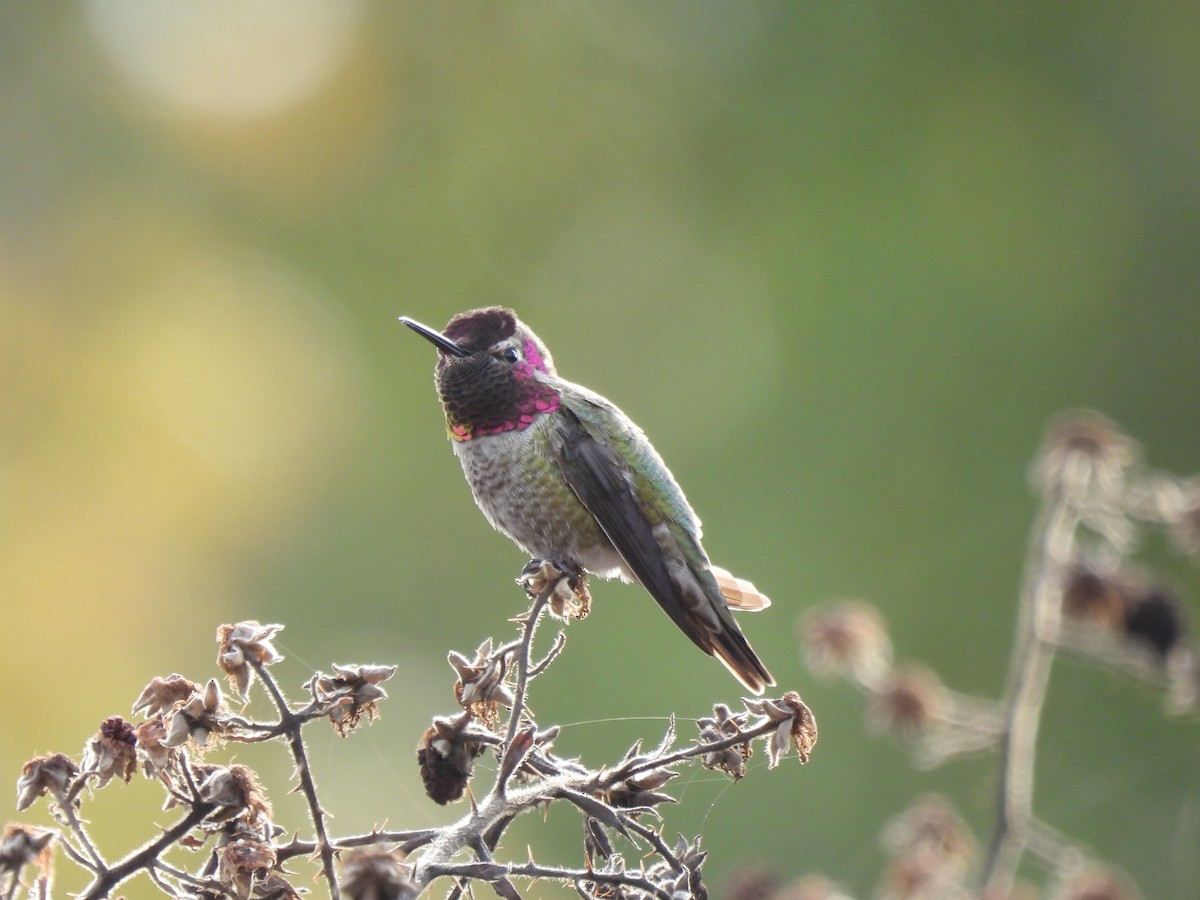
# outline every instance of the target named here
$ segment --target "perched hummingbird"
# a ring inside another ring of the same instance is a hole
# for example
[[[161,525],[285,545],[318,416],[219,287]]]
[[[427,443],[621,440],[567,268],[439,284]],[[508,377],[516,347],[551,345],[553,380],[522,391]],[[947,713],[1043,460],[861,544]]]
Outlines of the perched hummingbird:
[[[701,649],[717,658],[755,695],[775,682],[734,621],[729,608],[762,609],[770,602],[751,585],[710,564],[701,542],[701,524],[674,478],[643,432],[609,400],[558,376],[546,346],[510,309],[491,307],[454,315],[442,333],[404,316],[400,320],[438,348],[435,379],[453,446],[478,505],[492,525],[536,559],[556,559],[606,578],[616,576],[642,584],[672,620]]]

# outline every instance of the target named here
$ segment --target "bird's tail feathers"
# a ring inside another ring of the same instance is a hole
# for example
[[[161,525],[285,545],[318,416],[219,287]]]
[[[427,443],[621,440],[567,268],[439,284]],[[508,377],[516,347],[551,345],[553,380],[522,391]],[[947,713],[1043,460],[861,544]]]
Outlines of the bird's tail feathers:
[[[769,607],[772,603],[767,596],[758,591],[751,582],[737,577],[725,569],[715,566],[711,566],[711,571],[716,580],[721,592],[730,608],[736,611],[760,611]]]
[[[711,650],[716,657],[745,687],[756,695],[761,695],[767,686],[775,686],[775,681],[744,637],[740,632],[727,628],[719,634],[713,635]]]

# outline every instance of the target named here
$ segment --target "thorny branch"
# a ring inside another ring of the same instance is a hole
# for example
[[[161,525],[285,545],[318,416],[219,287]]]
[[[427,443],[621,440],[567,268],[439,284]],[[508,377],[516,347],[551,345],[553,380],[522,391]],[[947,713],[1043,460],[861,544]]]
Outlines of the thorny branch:
[[[532,653],[537,627],[547,613],[582,618],[589,600],[579,572],[566,572],[553,562],[533,561],[519,579],[532,604],[517,620],[518,639],[495,646],[487,639],[472,656],[450,653],[458,712],[435,719],[418,744],[417,759],[430,798],[442,804],[463,798],[481,755],[493,751],[499,761],[493,783],[458,821],[442,827],[333,836],[306,745],[304,729],[325,718],[342,737],[376,718],[395,666],[334,665],[332,674],[317,672],[306,684],[309,700],[296,706],[288,701],[271,668],[282,660],[271,641],[282,626],[245,622],[218,629],[218,662],[234,693],[245,700],[257,681],[278,714],[276,721],[256,721],[232,712],[215,680],[200,684],[178,675],[152,679],[132,707],[139,724],[111,716],[88,744],[82,764],[60,753],[27,762],[18,785],[18,808],[23,810],[45,795],[64,833],[11,825],[0,850],[1,898],[11,899],[27,866],[40,868],[33,895],[50,896],[50,852],[60,845],[69,860],[92,875],[82,898],[100,900],[139,873],[168,897],[291,900],[300,896],[285,863],[306,857],[318,860],[330,897],[412,899],[438,879],[447,879],[451,898],[472,892],[472,883],[486,882],[499,897],[520,898],[514,880],[555,880],[573,888],[583,897],[661,898],[705,896],[699,838],[668,844],[658,830],[640,821],[671,797],[661,790],[681,766],[696,762],[740,779],[755,742],[762,741],[771,769],[792,750],[805,762],[817,738],[813,715],[793,691],[773,700],[747,701],[740,712],[718,704],[710,717],[698,719],[699,738],[677,749],[674,719],[657,748],[643,752],[640,741],[618,762],[593,768],[554,753],[557,727],[539,728],[526,704],[531,683],[548,671],[566,643],[561,630],[540,660]],[[109,863],[85,829],[79,811],[94,791],[117,779],[128,783],[138,772],[163,788],[168,804],[184,810],[178,820],[117,861]],[[523,812],[562,802],[577,811],[585,824],[584,867],[572,868],[499,858],[504,832]],[[223,744],[277,742],[286,744],[311,821],[311,835],[287,838],[254,771],[245,765],[208,762]],[[200,862],[188,868],[165,856],[173,847],[208,848]]]

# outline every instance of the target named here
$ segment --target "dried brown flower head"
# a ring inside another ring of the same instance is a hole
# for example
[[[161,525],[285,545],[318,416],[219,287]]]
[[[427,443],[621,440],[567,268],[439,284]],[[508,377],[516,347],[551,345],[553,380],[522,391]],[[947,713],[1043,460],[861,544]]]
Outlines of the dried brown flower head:
[[[342,886],[347,896],[353,900],[411,900],[418,895],[419,889],[412,879],[411,866],[405,864],[403,854],[373,847],[359,850],[347,851],[342,858]]]
[[[469,660],[461,654],[452,651],[448,656],[448,661],[459,676],[454,688],[456,698],[462,707],[476,717],[489,729],[496,726],[500,706],[511,708],[514,701],[513,691],[504,683],[507,670],[507,654],[493,652],[492,641],[489,637],[477,648],[474,658]]]
[[[478,726],[472,727],[471,715],[467,713],[455,719],[435,718],[430,728],[426,730],[417,749],[417,755],[421,776],[428,796],[441,806],[461,798],[473,772],[475,760],[484,750],[489,742],[482,739],[487,732],[482,733]]]
[[[97,778],[97,787],[103,787],[115,776],[128,783],[136,770],[136,735],[132,725],[119,716],[114,716],[105,720],[98,731],[85,746],[82,768],[84,772]]]
[[[37,865],[44,875],[48,875],[50,870],[51,844],[58,835],[57,831],[45,829],[10,822],[4,829],[0,842],[0,873],[12,876],[12,889],[9,894],[14,894],[20,872],[23,867],[31,863]]]
[[[243,765],[236,764],[229,766],[215,766],[205,772],[205,776],[198,787],[201,800],[219,807],[208,817],[214,821],[223,822],[235,819],[250,823],[262,823],[271,821],[272,808],[256,778],[254,771]]]
[[[37,757],[25,763],[17,783],[17,811],[24,811],[40,796],[49,793],[60,807],[66,804],[72,788],[80,771],[79,766],[71,759],[62,753]]]
[[[276,863],[276,852],[269,844],[255,840],[239,839],[228,843],[220,850],[218,874],[221,882],[236,900],[249,900],[253,892],[255,896],[262,896],[256,888],[265,885]]]
[[[776,729],[767,739],[768,768],[775,768],[790,747],[794,748],[802,764],[807,762],[818,737],[816,720],[811,711],[795,691],[788,691],[779,700],[763,699],[745,701],[747,708],[750,712],[765,716],[772,721],[778,723]]]
[[[952,807],[939,795],[926,795],[888,823],[883,832],[883,845],[893,858],[884,875],[884,897],[919,899],[955,896],[973,859],[976,845],[972,834]]]
[[[846,677],[868,686],[878,684],[892,662],[892,649],[883,617],[875,607],[863,602],[847,601],[811,610],[801,619],[800,630],[808,668],[819,677]]]
[[[170,768],[175,750],[162,745],[167,733],[162,715],[157,715],[144,721],[136,727],[135,731],[137,755],[143,760],[143,770],[147,776],[153,776]]]
[[[582,570],[566,571],[553,560],[532,560],[525,568],[517,581],[531,597],[537,597],[548,589],[553,590],[548,600],[551,613],[561,619],[583,620],[589,614],[591,599],[586,583],[586,577]]]
[[[168,748],[179,747],[190,740],[198,749],[204,749],[213,734],[220,735],[228,726],[230,714],[225,704],[219,687],[214,679],[210,679],[202,689],[196,688],[184,702],[175,704],[165,723],[167,734],[161,745]]]
[[[219,647],[217,663],[228,679],[232,690],[240,697],[245,698],[253,673],[252,661],[264,666],[269,666],[283,659],[271,642],[272,637],[283,629],[283,625],[275,624],[263,625],[253,619],[233,625],[223,624],[218,628],[216,637]]]
[[[183,703],[196,692],[200,690],[199,685],[177,674],[173,674],[167,678],[155,677],[142,691],[132,709],[132,714],[143,713],[147,717],[168,714],[177,703]]]
[[[1123,480],[1125,472],[1137,459],[1139,449],[1133,441],[1118,431],[1114,424],[1099,414],[1089,411],[1076,411],[1056,417],[1049,425],[1033,467],[1033,481],[1044,491],[1061,489],[1066,495],[1080,500],[1090,495],[1106,497],[1113,495]]]
[[[913,738],[926,729],[930,724],[943,716],[949,701],[946,690],[934,672],[922,666],[910,664],[892,670],[871,699],[868,709],[868,720],[876,729],[894,733],[904,738]]]
[[[316,701],[320,703],[327,709],[330,720],[336,732],[343,738],[360,723],[364,716],[372,723],[378,715],[378,702],[387,697],[386,691],[378,685],[394,676],[398,666],[364,665],[345,665],[333,664],[334,674],[317,673],[306,685]]]

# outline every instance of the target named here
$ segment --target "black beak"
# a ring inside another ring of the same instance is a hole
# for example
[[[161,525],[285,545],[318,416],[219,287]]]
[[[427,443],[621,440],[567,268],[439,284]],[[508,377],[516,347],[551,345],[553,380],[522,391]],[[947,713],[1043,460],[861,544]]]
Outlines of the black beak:
[[[440,351],[461,358],[471,356],[471,352],[460,346],[439,332],[408,317],[401,316],[400,321],[435,345]]]

